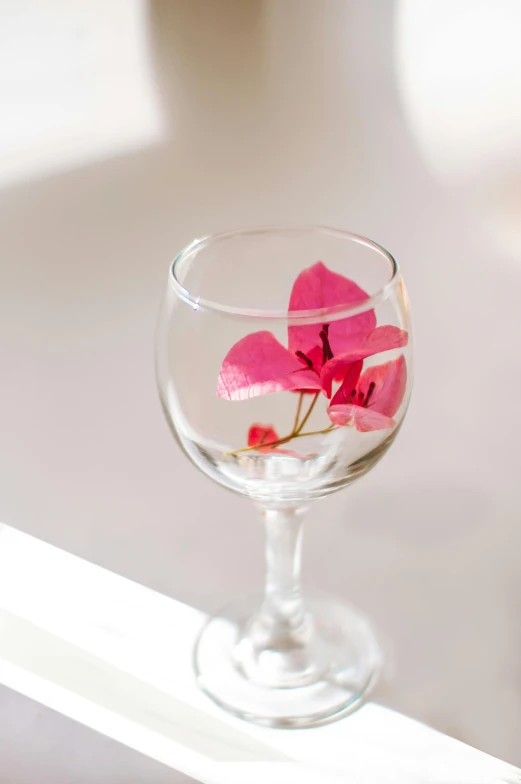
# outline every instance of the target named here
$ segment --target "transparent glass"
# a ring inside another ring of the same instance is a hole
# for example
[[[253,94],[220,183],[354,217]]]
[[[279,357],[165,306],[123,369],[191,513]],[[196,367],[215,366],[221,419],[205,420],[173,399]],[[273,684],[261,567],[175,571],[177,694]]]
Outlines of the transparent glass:
[[[175,258],[169,273],[157,330],[156,363],[159,392],[165,415],[179,444],[198,468],[221,485],[251,498],[260,510],[266,533],[266,583],[263,597],[233,602],[207,623],[194,652],[199,685],[220,705],[247,720],[278,727],[309,726],[338,718],[359,705],[378,676],[380,652],[369,622],[341,601],[326,597],[302,597],[300,585],[300,555],[303,516],[312,501],[350,484],[371,469],[393,443],[406,411],[412,385],[412,348],[407,295],[394,258],[379,245],[356,235],[325,227],[274,227],[241,230],[195,241]]]

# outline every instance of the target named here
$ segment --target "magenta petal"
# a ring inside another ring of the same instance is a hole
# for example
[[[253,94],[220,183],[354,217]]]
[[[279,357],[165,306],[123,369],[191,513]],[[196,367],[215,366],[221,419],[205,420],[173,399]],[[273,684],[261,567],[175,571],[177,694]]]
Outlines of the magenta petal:
[[[261,331],[246,336],[232,347],[223,361],[218,381],[217,396],[229,400],[244,400],[255,396],[287,390],[304,389],[321,389],[319,377],[315,372],[305,368],[301,362],[279,342],[271,332]]]
[[[306,355],[311,362],[312,362],[313,368],[319,372],[322,366],[323,358],[323,347],[318,345],[308,351]]]
[[[347,278],[331,271],[322,262],[318,262],[298,275],[293,287],[289,304],[288,312],[307,310],[325,310],[336,308],[341,311],[342,307],[355,303],[362,303],[368,299],[368,294],[355,283]],[[373,309],[352,317],[330,322],[326,315],[323,323],[329,323],[329,341],[334,354],[350,348],[349,339],[358,332],[366,336],[376,325],[376,319]],[[306,353],[315,346],[320,344],[319,334],[322,323],[288,327],[288,344],[291,351],[302,351]]]
[[[352,392],[355,388],[349,378],[349,373],[354,371],[349,371],[344,382],[335,395],[328,410],[329,417],[334,424],[342,426],[354,426],[358,430],[362,432],[392,428],[396,425],[392,418],[399,408],[405,393],[407,378],[406,360],[401,355],[398,359],[379,365],[368,368],[360,377],[356,389],[356,400],[361,395],[363,400],[369,396],[368,408],[350,402]],[[356,364],[351,367],[356,368]]]
[[[279,436],[272,425],[263,425],[259,423],[254,423],[249,429],[247,442],[249,447],[258,446],[258,452],[268,452],[273,450],[275,447],[270,444],[279,440]],[[269,446],[262,446],[266,444]]]
[[[279,440],[279,436],[272,425],[263,425],[259,423],[254,423],[249,429],[247,442],[249,446],[254,446],[265,443],[268,443]]]
[[[374,387],[369,404],[369,409],[391,417],[396,413],[400,406],[404,396],[407,382],[407,371],[405,358],[401,355],[398,359],[379,365],[368,368],[361,376],[358,387],[359,392],[366,396],[370,385],[374,383]]]
[[[358,431],[365,432],[393,428],[396,422],[391,418],[370,408],[364,408],[360,406],[351,404],[333,405],[329,407],[328,412],[329,417],[334,424],[338,426],[354,426]]]
[[[389,325],[377,327],[370,333],[367,336],[363,344],[364,357],[403,347],[408,344],[408,333],[395,326]]]
[[[347,372],[341,385],[335,394],[330,405],[345,404],[352,402],[353,398],[352,393],[357,389],[357,385],[359,380],[363,365],[363,361],[358,361],[349,365]],[[329,395],[326,388],[325,390],[329,398],[331,392],[331,383],[329,386]]]
[[[344,370],[353,363],[378,353],[402,347],[408,343],[408,333],[394,326],[388,325],[374,328],[367,336],[353,336],[353,343],[355,338],[359,338],[359,344],[354,346],[350,351],[338,355],[325,363],[321,371],[321,381],[325,392],[328,398],[331,394],[332,382],[342,376]]]
[[[362,363],[359,358],[359,352],[351,354],[345,354],[335,357],[327,362],[323,367],[320,374],[322,386],[327,397],[330,397],[332,392],[332,385],[333,381],[339,379],[347,371],[349,375],[349,370],[355,363],[359,368],[358,377],[361,371]],[[359,380],[357,376],[356,382]]]

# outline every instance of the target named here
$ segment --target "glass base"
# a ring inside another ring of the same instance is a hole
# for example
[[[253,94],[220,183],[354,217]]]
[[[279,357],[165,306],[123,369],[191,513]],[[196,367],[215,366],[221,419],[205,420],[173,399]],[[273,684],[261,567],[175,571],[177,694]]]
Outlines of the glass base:
[[[254,628],[262,623],[261,597],[235,602],[208,621],[197,642],[195,653],[195,666],[199,686],[219,705],[236,716],[261,725],[283,728],[316,726],[336,720],[357,709],[377,680],[381,663],[380,650],[370,625],[364,617],[337,599],[322,596],[305,598],[307,631],[296,646],[256,645],[259,636]]]

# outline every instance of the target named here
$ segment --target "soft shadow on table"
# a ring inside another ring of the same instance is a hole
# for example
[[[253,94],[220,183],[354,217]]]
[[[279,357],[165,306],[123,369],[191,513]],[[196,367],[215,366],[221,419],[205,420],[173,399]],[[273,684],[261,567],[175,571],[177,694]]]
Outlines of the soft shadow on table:
[[[346,492],[344,502],[330,500],[311,509],[304,573],[312,572],[314,583],[364,609],[374,623],[383,643],[387,667],[372,699],[418,719],[463,742],[496,752],[501,757],[504,722],[518,723],[517,698],[521,688],[515,644],[505,645],[505,640],[519,640],[520,632],[512,627],[512,617],[518,617],[521,580],[516,564],[518,547],[505,547],[505,542],[520,542],[516,509],[500,501],[485,485],[480,492],[471,486],[417,484],[388,487],[385,463],[373,476]],[[503,691],[498,692],[496,683],[503,683]],[[484,716],[483,705],[489,706]]]

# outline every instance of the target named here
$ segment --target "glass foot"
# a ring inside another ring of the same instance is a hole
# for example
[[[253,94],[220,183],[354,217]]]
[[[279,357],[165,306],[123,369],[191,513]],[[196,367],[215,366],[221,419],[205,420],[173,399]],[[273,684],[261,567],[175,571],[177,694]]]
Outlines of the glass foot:
[[[337,599],[326,597],[306,597],[306,616],[293,645],[288,647],[286,639],[280,646],[274,637],[263,635],[262,597],[232,603],[207,622],[196,644],[195,665],[199,686],[220,706],[239,717],[262,725],[282,728],[315,726],[336,720],[358,708],[378,678],[381,661],[380,650],[370,625],[364,617]]]

